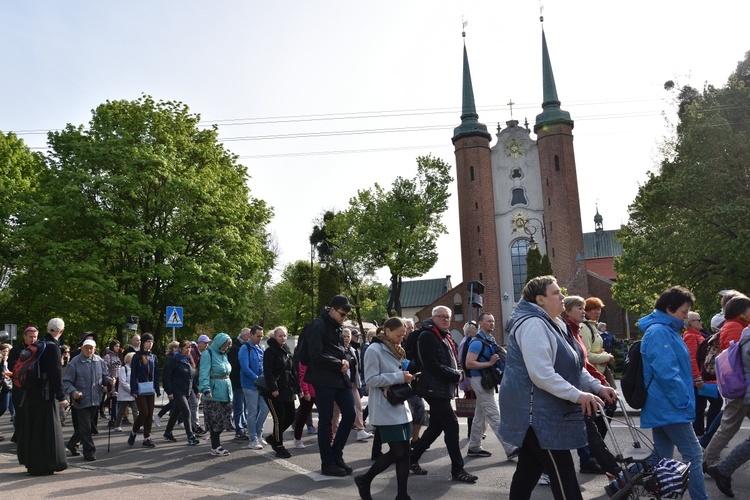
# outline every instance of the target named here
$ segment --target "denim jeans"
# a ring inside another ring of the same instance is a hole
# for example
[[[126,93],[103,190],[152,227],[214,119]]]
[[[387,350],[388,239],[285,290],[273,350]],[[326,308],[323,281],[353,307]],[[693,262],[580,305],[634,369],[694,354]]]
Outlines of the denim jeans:
[[[233,388],[233,419],[236,434],[242,434],[242,429],[247,428],[247,423],[245,411],[245,400],[244,393],[241,388]]]
[[[675,446],[681,454],[683,462],[690,462],[688,489],[692,500],[708,500],[702,467],[703,459],[703,452],[690,422],[685,422],[652,428],[655,455],[654,459],[658,462],[660,458],[673,458]]]
[[[244,396],[247,427],[250,440],[262,437],[264,424],[269,412],[269,409],[264,399],[257,390],[243,388],[242,392]]]
[[[318,443],[322,466],[334,465],[337,459],[343,460],[343,451],[355,419],[355,412],[353,395],[351,387],[345,387],[337,388],[314,385],[319,416],[318,429]],[[342,418],[332,443],[331,443],[334,402],[338,405]]]

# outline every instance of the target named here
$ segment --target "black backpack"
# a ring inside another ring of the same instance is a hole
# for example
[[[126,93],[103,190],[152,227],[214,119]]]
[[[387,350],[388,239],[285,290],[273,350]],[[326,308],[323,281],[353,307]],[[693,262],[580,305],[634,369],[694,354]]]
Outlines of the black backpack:
[[[44,380],[39,361],[46,348],[46,342],[42,341],[38,341],[30,345],[25,346],[14,366],[13,373],[13,382],[15,387],[20,389],[31,390],[42,387]]]
[[[650,384],[653,380],[653,374],[648,384],[644,384],[643,366],[641,350],[641,342],[640,340],[633,343],[630,348],[622,370],[621,381],[621,387],[623,395],[628,405],[635,409],[641,409],[645,404]]]

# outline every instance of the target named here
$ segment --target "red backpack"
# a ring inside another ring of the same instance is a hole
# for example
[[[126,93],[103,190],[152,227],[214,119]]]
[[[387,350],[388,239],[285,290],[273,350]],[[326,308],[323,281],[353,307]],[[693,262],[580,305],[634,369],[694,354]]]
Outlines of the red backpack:
[[[14,366],[13,373],[13,381],[14,387],[27,390],[40,388],[43,384],[43,375],[41,370],[39,361],[46,347],[46,342],[42,341],[38,341],[30,345],[25,346]]]

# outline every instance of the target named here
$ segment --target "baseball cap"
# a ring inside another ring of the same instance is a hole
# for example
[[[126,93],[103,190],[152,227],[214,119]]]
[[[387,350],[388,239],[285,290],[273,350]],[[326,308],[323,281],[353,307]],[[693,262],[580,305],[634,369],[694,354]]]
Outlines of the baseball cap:
[[[48,332],[57,332],[62,331],[65,327],[64,321],[60,318],[53,318],[48,322],[47,329]]]
[[[198,337],[197,342],[210,343],[211,341],[211,340],[207,335],[203,334]]]
[[[91,346],[96,347],[96,343],[95,341],[91,339],[88,339],[83,342],[82,346]]]
[[[721,328],[725,320],[724,316],[721,314],[716,314],[711,320],[710,325],[713,332],[718,332]]]
[[[352,309],[353,305],[349,303],[348,298],[342,295],[337,295],[332,298],[330,305],[333,308],[341,308],[347,310],[347,311]]]

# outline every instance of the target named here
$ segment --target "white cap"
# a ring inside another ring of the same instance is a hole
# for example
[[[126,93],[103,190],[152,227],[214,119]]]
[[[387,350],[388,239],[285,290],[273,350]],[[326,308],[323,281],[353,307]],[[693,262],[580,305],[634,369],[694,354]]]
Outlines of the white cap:
[[[52,318],[48,323],[47,327],[47,331],[51,333],[55,333],[64,330],[65,324],[63,320],[59,318]]]
[[[92,339],[88,339],[83,342],[82,346],[91,346],[96,347],[96,342]]]
[[[723,324],[725,321],[723,314],[719,313],[714,316],[711,320],[710,325],[713,332],[718,332],[721,328]]]

